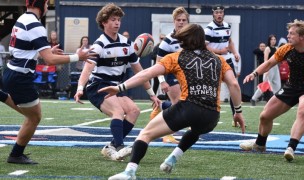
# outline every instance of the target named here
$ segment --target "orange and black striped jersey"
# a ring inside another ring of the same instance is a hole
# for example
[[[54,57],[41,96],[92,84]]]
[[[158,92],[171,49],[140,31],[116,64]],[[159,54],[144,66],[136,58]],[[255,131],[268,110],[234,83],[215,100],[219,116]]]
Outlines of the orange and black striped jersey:
[[[285,85],[287,85],[293,88],[300,89],[304,89],[304,53],[300,53],[289,43],[282,46],[275,52],[274,57],[279,63],[285,59],[287,60],[290,70],[289,78]]]
[[[160,60],[159,64],[163,65],[166,69],[165,74],[173,73],[178,80],[181,87],[181,95],[180,100],[184,100],[189,101],[206,108],[212,110],[220,111],[220,89],[222,80],[226,71],[231,70],[230,66],[228,65],[223,57],[215,55],[215,54],[207,50],[199,51],[194,51],[182,50],[181,52],[177,52],[167,55]]]

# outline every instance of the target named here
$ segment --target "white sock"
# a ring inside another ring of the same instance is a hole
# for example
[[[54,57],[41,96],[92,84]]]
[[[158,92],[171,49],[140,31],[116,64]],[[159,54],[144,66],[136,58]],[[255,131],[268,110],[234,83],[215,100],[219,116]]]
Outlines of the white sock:
[[[134,172],[136,172],[138,167],[138,164],[131,162],[130,161],[127,165],[127,166],[125,170],[126,171],[130,171],[130,170]]]
[[[261,97],[263,93],[262,92],[258,87],[251,99],[255,101],[259,100],[257,99]]]
[[[176,160],[179,160],[182,156],[184,152],[178,147],[176,147],[170,155],[174,155],[176,158]]]

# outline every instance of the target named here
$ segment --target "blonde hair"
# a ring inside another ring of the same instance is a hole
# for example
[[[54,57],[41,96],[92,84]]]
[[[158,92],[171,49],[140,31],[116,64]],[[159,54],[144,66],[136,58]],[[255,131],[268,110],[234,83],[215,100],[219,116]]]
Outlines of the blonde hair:
[[[288,31],[291,27],[295,27],[297,28],[296,31],[300,36],[304,36],[304,21],[296,19],[294,21],[287,24],[287,27]]]
[[[112,16],[124,17],[124,13],[122,9],[113,3],[109,3],[103,7],[97,14],[96,19],[96,21],[100,29],[104,30],[104,26],[101,24],[108,21],[107,20]]]
[[[176,7],[178,8],[174,9],[172,14],[174,21],[177,17],[178,16],[182,14],[185,14],[187,18],[188,23],[189,21],[189,14],[184,7]]]

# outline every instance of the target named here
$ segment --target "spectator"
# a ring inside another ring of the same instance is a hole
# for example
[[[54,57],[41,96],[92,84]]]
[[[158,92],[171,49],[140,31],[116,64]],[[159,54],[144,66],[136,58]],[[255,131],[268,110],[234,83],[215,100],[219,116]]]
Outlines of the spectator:
[[[253,50],[253,54],[255,54],[256,58],[255,57],[256,61],[256,66],[255,68],[264,62],[264,51],[266,47],[266,44],[263,42],[262,41],[259,45],[259,47]],[[261,76],[259,76],[258,83],[261,83],[263,81],[263,77]]]
[[[77,54],[83,47],[83,51],[84,49],[85,51],[89,49],[90,49],[90,45],[89,38],[88,36],[83,36],[80,41],[80,43],[79,47],[76,51]],[[76,64],[76,68],[78,71],[82,71],[83,67],[85,62],[79,61]]]

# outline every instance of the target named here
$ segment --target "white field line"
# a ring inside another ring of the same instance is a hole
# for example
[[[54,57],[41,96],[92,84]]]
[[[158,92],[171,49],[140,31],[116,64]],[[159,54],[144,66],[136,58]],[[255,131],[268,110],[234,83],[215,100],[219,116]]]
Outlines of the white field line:
[[[85,126],[90,125],[96,123],[103,122],[111,120],[111,118],[106,118],[102,119],[99,119],[92,121],[79,124],[75,125],[76,126]],[[150,109],[148,109],[140,111],[140,113],[152,112],[150,111],[152,111],[151,107]]]
[[[13,175],[17,176],[22,175],[30,171],[26,170],[18,170],[13,172],[8,174],[9,175]]]

